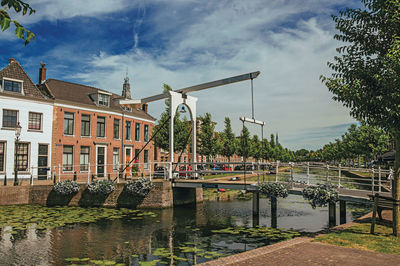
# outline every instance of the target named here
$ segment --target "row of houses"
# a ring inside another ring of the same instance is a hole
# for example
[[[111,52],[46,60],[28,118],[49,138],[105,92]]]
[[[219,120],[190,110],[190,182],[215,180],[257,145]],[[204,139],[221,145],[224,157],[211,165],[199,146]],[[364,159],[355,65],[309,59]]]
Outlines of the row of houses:
[[[93,87],[50,78],[46,78],[46,66],[42,62],[39,71],[38,83],[34,83],[18,62],[11,58],[8,63],[0,72],[0,178],[13,178],[15,166],[20,178],[27,178],[32,175],[40,179],[48,179],[52,171],[60,175],[88,175],[93,174],[101,178],[109,174],[116,176],[119,170],[137,154],[142,170],[150,166],[149,161],[157,161],[157,152],[151,142],[139,153],[148,141],[156,120],[147,111],[147,104],[142,105],[139,109],[123,108],[117,104],[120,98],[130,98],[130,86],[128,77],[125,78],[121,95]],[[15,130],[20,127],[20,133],[17,139]],[[125,172],[130,175],[132,169],[128,167]]]

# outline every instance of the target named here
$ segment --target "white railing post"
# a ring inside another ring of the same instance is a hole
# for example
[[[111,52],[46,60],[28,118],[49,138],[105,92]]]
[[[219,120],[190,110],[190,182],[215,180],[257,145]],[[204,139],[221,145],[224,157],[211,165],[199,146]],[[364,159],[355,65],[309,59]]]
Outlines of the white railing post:
[[[291,179],[292,187],[294,182],[293,171],[293,164],[291,161],[290,165],[291,169],[290,175],[291,173]]]
[[[279,166],[279,161],[277,161],[276,164],[276,176],[275,181],[278,182],[278,178]]]
[[[329,164],[327,164],[326,169],[326,182],[329,182]]]
[[[375,183],[374,185],[375,182],[374,177],[375,171],[373,167],[372,170],[372,181],[371,179],[372,183],[372,194],[376,193],[375,192]]]
[[[87,184],[91,183],[90,182],[90,174],[91,172],[90,167],[90,163],[88,163],[88,169]]]
[[[310,185],[310,164],[311,163],[307,162],[307,185]]]
[[[150,159],[148,164],[149,170],[150,181],[151,179],[152,181],[152,165]]]
[[[61,165],[60,164],[58,165],[59,169],[58,182],[61,182],[60,178],[61,176]]]
[[[378,190],[380,194],[381,191],[381,168],[379,165],[378,170]]]
[[[338,177],[338,187],[341,187],[341,164],[339,164]]]

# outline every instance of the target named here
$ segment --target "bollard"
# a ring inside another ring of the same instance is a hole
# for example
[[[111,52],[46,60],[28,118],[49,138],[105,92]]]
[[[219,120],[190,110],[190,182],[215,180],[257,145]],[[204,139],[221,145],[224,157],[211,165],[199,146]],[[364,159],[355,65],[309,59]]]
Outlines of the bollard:
[[[95,179],[94,174],[92,174],[91,179],[92,183],[94,179],[94,177]]]
[[[76,181],[77,179],[77,174],[75,170],[73,176],[73,181]]]
[[[345,224],[346,222],[346,201],[342,200],[339,201],[340,217],[340,224]]]
[[[337,226],[336,225],[336,203],[334,203],[330,202],[328,206],[329,212],[329,227]]]
[[[270,198],[271,204],[271,227],[273,228],[277,228],[277,199],[276,197],[272,197]]]
[[[7,176],[5,174],[4,179],[4,186],[7,186]]]
[[[56,184],[56,179],[57,177],[55,172],[52,173],[53,177],[53,184]]]
[[[111,180],[110,173],[108,173],[108,180]]]

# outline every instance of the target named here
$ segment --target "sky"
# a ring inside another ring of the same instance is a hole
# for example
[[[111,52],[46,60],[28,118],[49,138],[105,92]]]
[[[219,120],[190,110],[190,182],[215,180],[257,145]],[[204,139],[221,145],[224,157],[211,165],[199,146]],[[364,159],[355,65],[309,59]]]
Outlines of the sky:
[[[9,57],[16,58],[36,83],[41,61],[46,63],[48,77],[93,86],[119,94],[127,71],[130,79],[132,98],[137,99],[161,93],[164,82],[176,89],[260,70],[260,76],[254,80],[254,99],[255,119],[265,121],[264,136],[278,133],[280,144],[291,149],[317,149],[341,136],[351,124],[356,122],[342,104],[332,100],[332,95],[320,80],[320,75],[328,75],[332,72],[327,66],[327,62],[332,60],[340,43],[334,40],[335,28],[331,15],[347,7],[359,7],[359,1],[347,0],[167,0],[33,0],[27,1],[37,12],[29,17],[11,13],[20,23],[36,34],[36,39],[25,47],[23,41],[16,39],[13,27],[0,34],[0,68],[6,67]],[[251,87],[250,80],[194,93],[190,96],[198,97],[197,108],[198,116],[210,112],[219,132],[224,129],[224,117],[230,117],[235,134],[240,135],[241,124],[239,117],[251,117]],[[164,109],[164,101],[149,104],[149,113],[157,118]],[[259,126],[248,125],[252,134],[262,135]]]

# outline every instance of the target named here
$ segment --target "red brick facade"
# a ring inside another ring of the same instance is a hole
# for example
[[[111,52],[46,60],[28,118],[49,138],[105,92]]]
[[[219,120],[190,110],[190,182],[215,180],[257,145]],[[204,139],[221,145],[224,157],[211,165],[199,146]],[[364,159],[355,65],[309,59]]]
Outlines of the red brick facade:
[[[70,179],[75,171],[78,179],[86,179],[93,174],[101,177],[102,172],[106,178],[110,173],[110,177],[114,178],[118,175],[118,170],[124,162],[132,160],[136,150],[140,150],[147,143],[144,139],[145,131],[145,126],[148,126],[148,135],[147,139],[150,139],[154,122],[136,118],[132,116],[120,113],[114,111],[89,109],[65,105],[61,106],[55,103],[54,110],[53,133],[53,138],[52,165],[57,175],[61,173],[61,178]],[[145,149],[140,154],[138,160],[140,164],[140,172],[145,171],[145,160],[144,155],[147,154],[147,163],[154,162],[154,147],[153,143],[149,143]],[[73,135],[65,134],[65,123],[67,123],[64,119],[65,113],[73,114]],[[90,115],[90,132],[89,136],[84,136],[81,131],[82,127],[82,115]],[[97,123],[99,118],[105,118],[105,137],[98,137],[98,127]],[[114,119],[119,120],[119,136],[114,139]],[[131,136],[129,141],[126,138],[126,122],[131,122],[130,132]],[[135,141],[136,124],[140,124],[140,141]],[[100,168],[103,164],[98,162],[98,156],[102,154],[104,150],[104,170]],[[115,164],[115,156],[118,156],[118,161],[119,167]],[[128,167],[126,173],[129,177],[132,173]],[[72,146],[72,170],[70,166],[71,162],[71,155],[67,154],[71,152]],[[86,165],[87,160],[90,164],[90,171]],[[89,160],[82,159],[80,158],[88,156]],[[85,153],[90,155],[81,155],[81,152]],[[82,152],[82,147],[87,150]],[[130,154],[126,157],[127,152]],[[62,169],[58,169],[60,165]],[[63,162],[63,156],[65,157]]]

